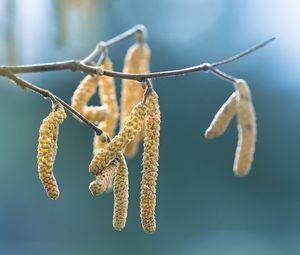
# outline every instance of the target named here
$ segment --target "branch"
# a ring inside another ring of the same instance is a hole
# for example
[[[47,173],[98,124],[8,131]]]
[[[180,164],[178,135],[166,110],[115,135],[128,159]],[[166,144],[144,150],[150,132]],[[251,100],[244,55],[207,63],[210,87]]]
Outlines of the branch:
[[[9,66],[0,66],[0,76],[5,76],[7,77],[23,88],[29,89],[38,93],[44,97],[59,101],[62,105],[75,115],[97,133],[97,135],[101,135],[103,131],[95,126],[95,125],[61,99],[47,90],[42,89],[22,79],[14,74],[23,73],[43,72],[65,70],[76,71],[80,71],[87,74],[103,75],[121,79],[129,79],[139,81],[142,85],[146,83],[148,87],[148,91],[150,91],[151,84],[150,79],[178,76],[190,73],[205,71],[210,71],[214,74],[230,82],[235,82],[236,78],[221,71],[217,67],[237,60],[265,46],[276,38],[271,38],[257,45],[229,58],[213,63],[204,63],[194,66],[181,69],[148,73],[126,73],[108,70],[102,68],[98,66],[93,66],[92,62],[98,55],[102,56],[106,54],[107,49],[117,44],[134,35],[139,43],[143,43],[147,32],[146,28],[142,25],[137,25],[117,36],[105,42],[102,41],[97,44],[95,48],[87,57],[82,60],[70,60],[58,62],[29,65]],[[144,100],[145,101],[148,94],[146,92]]]
[[[39,64],[34,65],[14,66],[0,66],[0,75],[8,71],[15,73],[23,73],[42,72],[62,70],[80,71],[89,74],[93,74],[104,75],[116,78],[123,79],[128,79],[140,81],[144,81],[146,79],[151,79],[169,77],[182,75],[190,73],[212,70],[219,66],[232,62],[241,58],[265,46],[276,38],[271,38],[234,56],[228,58],[217,62],[211,63],[203,63],[199,65],[194,66],[181,69],[166,71],[147,73],[142,73],[136,74],[119,72],[115,71],[107,70],[100,67],[96,67],[87,65],[82,61],[71,60],[59,62]],[[218,75],[215,71],[214,73]]]

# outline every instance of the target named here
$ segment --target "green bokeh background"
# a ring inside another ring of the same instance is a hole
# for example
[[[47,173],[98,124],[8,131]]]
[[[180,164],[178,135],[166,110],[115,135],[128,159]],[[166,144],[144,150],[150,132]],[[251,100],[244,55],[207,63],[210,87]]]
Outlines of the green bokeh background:
[[[58,154],[55,163],[55,172],[61,192],[60,200],[52,201],[47,198],[37,175],[36,153],[39,125],[51,108],[50,102],[31,92],[24,92],[4,78],[0,78],[0,117],[0,254],[62,254],[66,255],[93,254],[175,254],[300,254],[300,159],[299,155],[300,133],[300,90],[299,12],[300,4],[297,0],[278,1],[264,0],[189,0],[185,1],[173,0],[152,1],[124,0],[83,1],[79,0],[54,1],[38,0],[0,0],[0,64],[28,64],[82,58],[90,52],[98,41],[108,39],[136,24],[144,23],[149,31],[148,41],[152,50],[151,71],[168,70],[223,59],[272,36],[277,36],[277,41],[257,52],[236,62],[223,67],[224,71],[248,81],[251,89],[258,122],[258,137],[256,151],[251,173],[245,178],[238,178],[233,175],[232,168],[237,138],[236,120],[232,122],[224,136],[212,141],[205,140],[203,134],[218,109],[233,91],[232,85],[221,80],[208,73],[199,73],[173,78],[155,80],[154,84],[160,98],[162,117],[157,206],[157,232],[151,235],[145,234],[142,229],[139,217],[139,198],[141,174],[141,149],[135,158],[128,161],[130,173],[130,194],[128,219],[125,230],[118,232],[112,228],[113,194],[107,194],[100,197],[92,197],[87,187],[92,178],[87,169],[92,156],[93,132],[84,125],[76,121],[70,114],[60,129]],[[21,75],[31,82],[52,91],[69,102],[72,94],[83,74],[65,71]],[[121,70],[126,49],[133,43],[131,39],[111,49],[110,54],[116,70]],[[117,81],[119,94],[121,81]]]

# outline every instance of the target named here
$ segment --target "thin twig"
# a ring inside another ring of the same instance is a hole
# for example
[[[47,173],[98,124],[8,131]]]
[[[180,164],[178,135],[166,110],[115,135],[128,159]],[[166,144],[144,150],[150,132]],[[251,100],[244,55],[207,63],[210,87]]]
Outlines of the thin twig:
[[[96,57],[106,49],[111,47],[123,41],[136,34],[139,32],[143,34],[143,37],[145,37],[147,33],[147,30],[145,26],[140,24],[141,25],[137,25],[126,31],[120,34],[115,37],[110,39],[107,41],[106,42],[102,41],[97,44],[95,48],[86,58],[81,61],[82,62],[86,64],[90,64]]]
[[[10,72],[8,72],[4,75],[6,76],[11,80],[15,82],[15,83],[23,88],[26,88],[35,92],[41,95],[46,98],[50,98],[51,100],[55,102],[56,101],[60,102],[66,109],[75,115],[81,120],[85,123],[96,132],[97,135],[102,135],[103,131],[97,127],[91,122],[82,115],[63,100],[55,95],[49,91],[36,86],[26,81]]]

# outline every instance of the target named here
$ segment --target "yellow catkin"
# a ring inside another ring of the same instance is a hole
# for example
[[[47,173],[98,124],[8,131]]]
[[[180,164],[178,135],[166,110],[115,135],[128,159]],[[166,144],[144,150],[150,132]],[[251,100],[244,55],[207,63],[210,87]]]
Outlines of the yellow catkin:
[[[98,79],[96,76],[88,75],[79,83],[79,84],[73,95],[71,99],[71,106],[76,110],[83,115],[88,119],[93,122],[99,122],[106,118],[110,115],[109,111],[106,106],[87,106],[88,102],[95,92],[97,88]]]
[[[234,173],[239,176],[243,176],[247,175],[250,170],[254,152],[255,150],[256,135],[257,133],[255,111],[253,107],[251,96],[251,93],[247,84],[244,80],[240,79],[236,81],[235,86],[238,94],[237,97],[237,105],[238,127],[239,135],[237,148],[236,151],[234,163]]]
[[[204,136],[208,139],[212,139],[223,134],[228,126],[229,123],[233,117],[236,113],[237,109],[236,104],[237,93],[235,91],[222,106],[216,114],[209,127],[206,131]]]
[[[48,196],[52,199],[57,199],[59,195],[59,190],[57,185],[56,180],[53,174],[53,166],[56,154],[57,148],[57,141],[59,126],[67,116],[62,105],[57,103],[53,104],[52,111],[43,121],[40,127],[39,133],[38,146],[38,156],[37,154],[38,162],[38,171],[39,177],[41,181]]]
[[[94,175],[100,174],[103,169],[107,166],[109,162],[115,158],[117,153],[123,150],[136,136],[141,130],[144,123],[145,116],[146,112],[146,107],[143,103],[139,103],[133,108],[131,113],[128,119],[126,124],[124,125],[122,129],[104,148],[99,150],[99,151],[94,157],[91,162],[89,166],[89,171]]]
[[[113,223],[113,227],[117,230],[121,230],[125,227],[127,215],[128,203],[128,170],[125,157],[124,157],[123,153],[119,153],[121,154],[120,159],[120,164],[114,179],[114,206]]]
[[[106,191],[110,181],[114,177],[119,166],[119,161],[118,159],[114,159],[107,165],[99,175],[97,175],[95,180],[90,183],[89,188],[92,194],[95,195],[100,195]]]
[[[147,99],[146,103],[147,111],[146,109],[145,130],[144,146],[143,161],[143,173],[141,185],[140,207],[141,211],[141,220],[143,228],[145,232],[150,233],[154,232],[156,228],[155,212],[156,200],[156,182],[158,174],[158,167],[159,145],[160,123],[160,112],[159,107],[158,98],[157,94],[153,91]]]
[[[130,73],[149,73],[149,62],[151,53],[149,48],[146,43],[136,43],[128,49],[125,59],[124,65],[123,72]],[[125,124],[132,109],[136,104],[142,100],[143,96],[144,90],[139,82],[132,80],[122,79],[122,88],[121,95],[122,93],[121,106],[121,127]],[[136,153],[138,149],[139,140],[143,139],[143,128],[140,134],[130,143],[127,146],[124,151],[124,154],[128,157],[133,157]]]
[[[99,95],[101,103],[104,106],[109,110],[110,116],[100,122],[99,127],[101,129],[109,136],[112,137],[114,136],[115,128],[116,128],[119,116],[119,111],[116,93],[115,83],[113,77],[103,76],[98,77],[99,91]],[[96,155],[98,151],[106,145],[106,143],[101,141],[100,136],[95,136],[94,141],[94,155]],[[112,62],[107,56],[102,63],[102,67],[107,70],[112,70]]]

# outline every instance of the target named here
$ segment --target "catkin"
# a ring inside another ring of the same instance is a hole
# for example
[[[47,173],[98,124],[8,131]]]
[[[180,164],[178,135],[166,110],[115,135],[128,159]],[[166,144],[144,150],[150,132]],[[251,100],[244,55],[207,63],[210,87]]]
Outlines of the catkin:
[[[97,175],[95,180],[90,183],[89,188],[92,194],[95,195],[100,195],[106,191],[110,181],[114,177],[119,166],[119,160],[116,158],[110,162],[103,170],[99,175]]]
[[[99,95],[101,103],[104,106],[109,110],[110,116],[101,121],[99,125],[99,128],[110,137],[113,137],[119,116],[119,112],[117,99],[114,78],[103,75],[98,78],[99,91]],[[94,155],[96,155],[98,151],[106,145],[106,143],[101,141],[100,137],[95,135],[94,142]],[[102,63],[102,67],[107,70],[112,70],[112,62],[107,56]]]
[[[236,104],[237,93],[235,91],[222,106],[216,114],[207,130],[205,132],[205,137],[208,139],[212,139],[223,134],[228,126],[229,123],[233,117],[236,113],[237,109]]]
[[[157,94],[153,91],[148,97],[146,103],[145,133],[144,143],[143,164],[143,173],[141,185],[140,207],[141,211],[140,213],[142,225],[145,232],[150,233],[154,232],[156,228],[155,212],[156,200],[156,182],[158,174],[158,166],[159,146],[160,124],[160,112],[159,107],[158,98]]]
[[[151,53],[149,48],[146,43],[136,43],[128,49],[125,59],[124,64],[123,72],[128,73],[149,73],[149,61]],[[134,80],[122,79],[122,88],[121,95],[122,93],[121,106],[121,127],[125,124],[129,116],[131,111],[136,104],[142,100],[144,92],[144,90],[140,83]],[[139,140],[143,139],[143,128],[133,141],[126,146],[124,153],[127,157],[133,157],[136,153],[138,149]]]
[[[39,177],[41,181],[48,196],[52,199],[57,199],[59,195],[59,191],[57,183],[55,178],[53,174],[53,166],[56,154],[57,148],[57,141],[59,126],[63,122],[66,117],[66,114],[62,105],[58,103],[54,103],[52,108],[52,112],[44,119],[40,127],[39,133],[38,146],[38,156],[37,154],[38,162],[38,171]]]
[[[238,127],[239,135],[238,139],[238,143],[235,156],[234,165],[234,173],[239,176],[243,176],[247,175],[250,169],[253,158],[255,148],[256,136],[257,133],[255,111],[252,104],[251,93],[247,84],[244,80],[240,79],[236,81],[235,85],[237,92],[237,105]]]
[[[125,227],[127,215],[128,203],[128,170],[125,157],[124,157],[123,153],[119,153],[121,154],[120,159],[120,164],[114,179],[114,204],[113,223],[113,227],[117,230],[121,230]]]
[[[102,149],[95,155],[91,162],[89,166],[89,171],[95,176],[101,173],[101,172],[108,164],[112,160],[116,157],[117,153],[123,150],[136,136],[141,130],[144,123],[145,116],[146,112],[146,107],[143,103],[139,103],[133,108],[131,113],[126,123],[123,127],[121,131]]]
[[[99,122],[103,120],[111,114],[106,106],[87,106],[88,102],[95,92],[97,88],[97,84],[98,80],[96,76],[88,75],[79,83],[79,84],[73,95],[71,99],[71,106],[89,120],[93,122]]]

